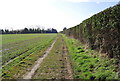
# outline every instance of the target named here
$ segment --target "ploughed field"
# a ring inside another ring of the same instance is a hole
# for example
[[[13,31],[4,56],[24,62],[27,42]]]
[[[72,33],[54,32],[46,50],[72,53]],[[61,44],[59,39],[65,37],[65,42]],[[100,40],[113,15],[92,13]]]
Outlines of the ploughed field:
[[[2,61],[2,71],[1,75],[3,79],[50,79],[92,79],[90,80],[97,79],[101,80],[110,79],[120,79],[120,76],[118,72],[117,60],[109,58],[103,54],[101,54],[93,50],[88,49],[82,44],[77,40],[70,38],[62,34],[10,34],[8,35],[2,35],[2,42],[0,45],[3,47],[0,50]]]

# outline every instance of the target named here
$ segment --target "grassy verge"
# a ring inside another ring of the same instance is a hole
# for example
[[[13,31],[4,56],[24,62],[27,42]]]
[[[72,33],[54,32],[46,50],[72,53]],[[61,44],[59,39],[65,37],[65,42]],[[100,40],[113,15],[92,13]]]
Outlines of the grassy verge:
[[[120,79],[120,75],[118,75],[116,71],[118,67],[116,64],[117,64],[117,60],[108,58],[106,57],[102,57],[102,55],[95,51],[89,49],[85,49],[84,45],[83,45],[78,41],[74,39],[69,38],[64,35],[63,36],[66,42],[69,52],[72,63],[72,67],[73,67],[74,74],[73,74],[75,79],[92,79],[90,80],[97,79],[101,80],[110,79]]]

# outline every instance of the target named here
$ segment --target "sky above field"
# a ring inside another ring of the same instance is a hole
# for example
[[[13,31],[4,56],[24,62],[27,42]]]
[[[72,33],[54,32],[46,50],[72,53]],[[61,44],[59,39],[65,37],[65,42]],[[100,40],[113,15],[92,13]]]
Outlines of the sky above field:
[[[80,23],[84,20],[97,13],[118,3],[119,0],[0,0],[0,28],[3,29],[14,29],[14,30],[18,29],[22,29],[26,27],[31,28],[39,27],[47,29],[48,28],[54,28],[60,31],[65,27],[69,28],[74,26]]]

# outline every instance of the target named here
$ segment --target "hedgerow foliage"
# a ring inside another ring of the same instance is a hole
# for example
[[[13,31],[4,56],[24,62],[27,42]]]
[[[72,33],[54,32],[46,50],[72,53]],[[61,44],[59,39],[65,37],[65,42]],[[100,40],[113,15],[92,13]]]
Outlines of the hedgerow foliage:
[[[99,50],[100,52],[105,53],[110,57],[115,57],[120,58],[120,4],[118,4],[114,6],[106,9],[106,10],[103,11],[94,15],[91,17],[83,21],[83,22],[76,26],[63,31],[63,33],[64,33],[69,36],[80,40],[81,42],[86,44],[89,47],[93,49]]]

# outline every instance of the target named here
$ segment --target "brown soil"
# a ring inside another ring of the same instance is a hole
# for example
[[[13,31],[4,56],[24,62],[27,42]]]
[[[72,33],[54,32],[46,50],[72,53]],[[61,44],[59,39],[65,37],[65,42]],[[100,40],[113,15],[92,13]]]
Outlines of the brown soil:
[[[64,40],[61,41],[63,41],[63,45],[62,50],[63,48],[63,53],[64,67],[65,67],[64,72],[64,78],[67,79],[73,79],[73,76],[71,64],[69,59],[70,59],[68,55],[68,49],[67,48]]]

